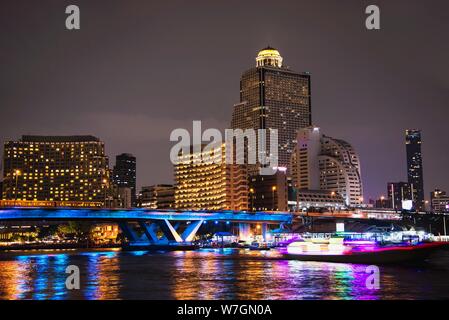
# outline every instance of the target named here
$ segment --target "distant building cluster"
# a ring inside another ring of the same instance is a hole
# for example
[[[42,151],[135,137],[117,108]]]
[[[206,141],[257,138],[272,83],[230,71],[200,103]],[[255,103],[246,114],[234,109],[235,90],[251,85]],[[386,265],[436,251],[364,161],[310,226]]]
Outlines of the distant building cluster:
[[[256,66],[244,72],[240,80],[240,102],[234,106],[231,122],[231,129],[278,130],[278,162],[277,173],[273,175],[259,175],[261,163],[242,165],[220,165],[194,164],[194,158],[201,158],[201,152],[188,154],[175,167],[175,207],[185,209],[224,209],[231,210],[248,209],[254,211],[279,211],[300,210],[314,208],[339,208],[362,205],[363,201],[363,192],[359,158],[351,145],[344,141],[330,138],[319,133],[319,129],[312,127],[312,119],[310,74],[294,72],[283,65],[283,58],[276,49],[268,47],[260,51],[256,59]],[[266,149],[270,150],[271,138],[267,137]],[[262,151],[256,150],[257,154]]]
[[[386,208],[393,209],[397,211],[425,211],[429,209],[436,212],[441,212],[439,205],[435,207],[431,204],[426,207],[427,203],[424,198],[423,168],[421,146],[422,142],[421,137],[421,131],[417,130],[409,129],[405,131],[406,156],[407,170],[407,182],[391,182],[387,183],[387,197],[383,196],[376,200],[371,202],[371,204],[378,208]],[[431,192],[431,200],[433,194]]]

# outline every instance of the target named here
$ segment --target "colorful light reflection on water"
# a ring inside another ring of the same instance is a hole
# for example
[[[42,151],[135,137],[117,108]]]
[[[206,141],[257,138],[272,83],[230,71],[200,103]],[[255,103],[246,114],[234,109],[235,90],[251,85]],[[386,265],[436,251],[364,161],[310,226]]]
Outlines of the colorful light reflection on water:
[[[195,251],[150,253],[146,251],[127,252],[113,251],[102,251],[82,252],[74,251],[31,254],[1,254],[0,259],[0,299],[186,299],[346,299],[369,300],[373,299],[418,298],[425,294],[427,298],[447,298],[449,294],[449,282],[446,276],[448,269],[449,254],[446,252],[445,260],[437,266],[415,267],[381,267],[381,288],[378,290],[366,288],[366,265],[342,264],[285,260],[275,251],[255,251],[245,250],[217,249]],[[81,290],[67,290],[65,286],[66,275],[65,268],[71,264],[79,266],[81,274]]]

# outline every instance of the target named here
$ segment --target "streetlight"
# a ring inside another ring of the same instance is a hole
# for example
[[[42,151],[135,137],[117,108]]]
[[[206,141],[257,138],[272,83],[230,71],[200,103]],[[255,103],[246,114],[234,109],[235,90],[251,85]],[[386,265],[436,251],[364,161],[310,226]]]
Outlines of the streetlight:
[[[385,198],[383,195],[380,197],[381,203],[381,207],[384,208],[384,206],[383,202]]]
[[[18,178],[21,174],[21,171],[17,169],[14,173],[15,177],[15,194],[14,207],[16,204],[18,192]]]
[[[250,188],[249,190],[251,199],[251,206],[250,211],[254,211],[254,195],[255,191],[254,188]]]
[[[104,185],[104,207],[106,207],[107,195],[107,182],[108,182],[106,178],[104,179],[102,180],[104,181],[102,181]]]
[[[275,211],[275,192],[277,189],[277,187],[276,186],[272,186],[272,210]]]

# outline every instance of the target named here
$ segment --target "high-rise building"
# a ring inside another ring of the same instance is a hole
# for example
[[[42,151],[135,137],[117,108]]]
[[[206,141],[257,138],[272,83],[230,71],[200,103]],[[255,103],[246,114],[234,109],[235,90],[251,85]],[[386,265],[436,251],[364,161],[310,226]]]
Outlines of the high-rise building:
[[[387,190],[389,203],[391,204],[391,208],[398,210],[411,210],[413,206],[414,201],[414,189],[412,184],[405,182],[391,182],[387,184]]]
[[[113,171],[113,183],[119,187],[126,187],[131,189],[131,205],[136,207],[136,158],[132,154],[124,153],[116,156],[116,162]]]
[[[21,140],[6,142],[4,146],[4,176],[3,199],[8,200],[65,201],[100,202],[104,202],[106,192],[109,186],[109,176],[108,159],[105,154],[104,143],[94,136],[22,136]]]
[[[268,47],[260,51],[256,59],[256,66],[243,73],[240,82],[240,103],[234,106],[231,125],[231,129],[256,129],[278,129],[278,166],[287,168],[294,147],[296,143],[296,136],[297,130],[311,125],[311,96],[310,75],[306,73],[296,73],[283,65],[283,59],[276,49]],[[257,174],[258,165],[248,166],[249,174]],[[266,151],[270,150],[270,139],[267,133]]]
[[[147,186],[142,187],[141,191],[141,195],[139,200],[140,204],[140,207],[152,209],[170,209],[174,208],[175,200],[175,189],[173,185],[167,184],[157,184],[159,185]]]
[[[131,201],[131,197],[132,193],[130,188],[128,187],[120,187],[116,185],[112,184],[108,191],[108,193],[106,199],[106,207],[109,208],[121,208],[130,209],[132,206]]]
[[[347,206],[355,206],[363,204],[363,192],[359,157],[352,146],[348,143],[342,140],[329,137],[321,134],[320,129],[316,127],[307,127],[299,130],[297,138],[297,145],[291,158],[291,171],[294,187],[298,189],[298,194],[301,190],[326,190],[334,192],[343,198]]]
[[[251,176],[249,183],[249,208],[253,211],[288,211],[288,189],[286,172],[283,170],[279,170],[272,175],[259,175]]]
[[[421,145],[422,142],[421,137],[421,130],[412,130],[408,129],[410,130],[406,130],[406,143],[407,165],[407,170],[408,182],[413,185],[414,191],[414,207],[418,210],[424,210],[424,193],[423,170],[422,160]]]
[[[175,208],[187,210],[247,210],[248,206],[248,186],[246,166],[235,164],[226,164],[226,149],[225,144],[219,144],[208,150],[202,147],[200,152],[194,152],[195,148],[191,148],[190,152],[181,152],[175,165],[175,179],[176,183],[175,196]],[[205,157],[210,157],[211,161],[201,161]]]

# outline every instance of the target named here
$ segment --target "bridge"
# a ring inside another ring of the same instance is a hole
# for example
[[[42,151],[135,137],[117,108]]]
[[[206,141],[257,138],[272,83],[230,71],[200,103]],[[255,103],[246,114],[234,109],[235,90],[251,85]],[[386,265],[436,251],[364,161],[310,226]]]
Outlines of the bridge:
[[[124,210],[120,209],[78,209],[56,208],[0,208],[0,222],[11,221],[82,221],[113,222],[118,224],[131,245],[158,245],[187,243],[191,242],[202,225],[210,221],[217,222],[238,223],[241,237],[249,232],[250,224],[261,224],[264,239],[268,224],[280,225],[292,223],[293,214],[287,213],[277,213],[234,211],[183,211],[135,209]],[[134,228],[137,223],[138,229]]]

